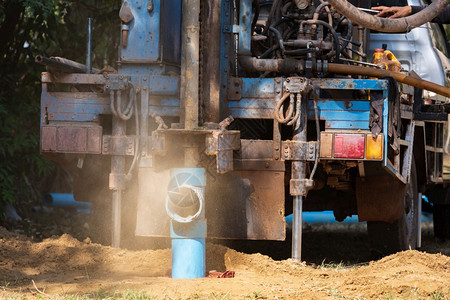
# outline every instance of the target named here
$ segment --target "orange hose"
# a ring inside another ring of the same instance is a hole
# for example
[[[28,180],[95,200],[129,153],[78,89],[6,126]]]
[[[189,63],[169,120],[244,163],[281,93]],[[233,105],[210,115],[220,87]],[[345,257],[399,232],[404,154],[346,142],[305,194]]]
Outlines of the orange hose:
[[[393,77],[396,81],[419,88],[427,90],[446,97],[450,97],[450,88],[436,84],[432,82],[416,78],[406,75],[402,73],[390,71],[388,70],[371,68],[359,66],[329,63],[327,71],[330,73],[350,75],[363,75],[373,77],[381,77],[388,76]]]

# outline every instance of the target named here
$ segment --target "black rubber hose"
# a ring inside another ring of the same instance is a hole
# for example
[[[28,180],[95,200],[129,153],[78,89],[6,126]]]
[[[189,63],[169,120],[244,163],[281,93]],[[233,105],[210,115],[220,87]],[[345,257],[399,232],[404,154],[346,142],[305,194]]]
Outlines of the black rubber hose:
[[[258,19],[259,18],[260,8],[259,0],[253,0],[253,4],[255,8],[255,10],[251,26],[252,33],[252,35],[255,30]]]
[[[346,19],[348,20],[348,24],[347,26],[348,28],[346,37],[343,39],[344,43],[341,47],[341,54],[347,47],[351,39],[353,30],[353,24],[351,20],[350,19]],[[337,26],[342,22],[342,18],[338,23]]]
[[[273,27],[269,27],[269,30],[273,32],[275,35],[277,39],[277,43],[281,51],[282,58],[285,58],[285,48],[283,42],[283,38],[281,34],[278,30]]]

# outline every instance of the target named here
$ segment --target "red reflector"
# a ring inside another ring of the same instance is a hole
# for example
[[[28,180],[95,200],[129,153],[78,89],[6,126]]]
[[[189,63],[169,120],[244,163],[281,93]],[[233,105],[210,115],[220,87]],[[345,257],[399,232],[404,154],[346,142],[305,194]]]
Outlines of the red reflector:
[[[335,134],[334,149],[334,158],[345,158],[362,159],[364,158],[365,142],[365,136],[362,134]]]

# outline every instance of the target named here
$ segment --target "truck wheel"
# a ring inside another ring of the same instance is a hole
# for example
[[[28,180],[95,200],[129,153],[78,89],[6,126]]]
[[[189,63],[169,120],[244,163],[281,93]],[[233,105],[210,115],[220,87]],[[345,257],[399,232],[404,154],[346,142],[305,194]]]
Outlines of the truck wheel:
[[[417,177],[414,159],[411,166],[411,174],[410,183],[408,184],[404,198],[404,214],[397,220],[392,223],[376,221],[367,222],[367,227],[372,257],[375,259],[401,251],[409,249],[414,249],[417,247],[418,235],[418,196]]]
[[[437,237],[443,239],[450,239],[450,205],[448,204],[434,204],[433,209],[433,215],[434,235]]]

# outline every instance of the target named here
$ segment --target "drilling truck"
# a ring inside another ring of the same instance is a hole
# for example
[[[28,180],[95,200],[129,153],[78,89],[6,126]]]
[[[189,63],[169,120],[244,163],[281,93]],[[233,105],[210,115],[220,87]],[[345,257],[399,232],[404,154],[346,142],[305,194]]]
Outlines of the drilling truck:
[[[447,0],[437,0],[417,14],[401,19],[385,19],[374,16],[369,0],[122,0],[117,20],[121,25],[117,69],[99,70],[92,67],[89,37],[85,65],[60,57],[35,57],[48,68],[42,75],[41,118],[41,154],[75,170],[74,191],[76,200],[91,201],[95,196],[94,215],[111,221],[111,246],[120,247],[132,236],[171,238],[174,278],[204,277],[205,238],[284,241],[287,237],[286,218],[292,219],[292,259],[301,262],[302,212],[332,210],[338,222],[353,214],[366,223],[371,251],[378,256],[420,246],[421,195],[426,195],[434,207],[434,229],[439,237],[449,237],[450,204],[447,185],[450,178],[448,110],[450,91],[448,87],[448,45],[441,25],[428,23],[447,6]],[[124,223],[130,217],[134,220],[131,227]]]

